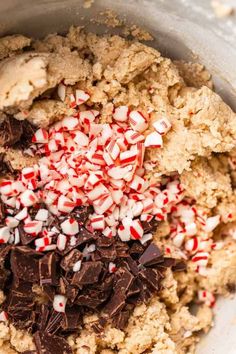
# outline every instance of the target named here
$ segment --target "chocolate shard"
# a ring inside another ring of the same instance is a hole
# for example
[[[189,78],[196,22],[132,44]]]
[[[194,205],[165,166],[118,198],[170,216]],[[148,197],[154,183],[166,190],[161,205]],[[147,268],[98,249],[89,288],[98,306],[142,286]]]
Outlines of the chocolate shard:
[[[128,297],[132,297],[135,296],[139,294],[141,290],[140,291],[140,287],[137,281],[137,278],[135,278],[134,282],[133,282],[128,291],[126,295],[127,295],[127,299]]]
[[[75,208],[72,213],[72,217],[73,217],[82,225],[84,225],[88,219],[89,215],[94,212],[91,206],[81,206],[76,208]]]
[[[31,351],[30,349],[29,351],[25,351],[21,353],[24,354],[37,354],[37,352],[33,350]]]
[[[49,285],[43,285],[42,288],[44,293],[48,299],[49,301],[53,302],[55,294],[55,288],[53,286]]]
[[[151,243],[146,249],[142,255],[139,259],[139,263],[143,265],[144,266],[149,266],[154,265],[158,263],[163,262],[163,255],[161,251],[155,244]]]
[[[116,292],[115,292],[109,301],[105,306],[103,310],[104,310],[104,313],[108,315],[110,317],[112,317],[116,315],[125,307],[126,301],[126,295],[123,293],[118,291]]]
[[[39,260],[39,274],[40,286],[47,285],[56,285],[57,283],[56,270],[56,257],[54,252],[52,252],[47,254]]]
[[[125,268],[121,268],[116,272],[115,279],[114,291],[121,292],[122,294],[126,294],[130,288],[134,280],[134,276]]]
[[[0,289],[3,290],[4,290],[5,285],[9,276],[10,276],[10,272],[8,271],[4,268],[0,268]]]
[[[63,313],[59,312],[57,312],[53,310],[53,311],[50,316],[46,327],[45,330],[48,334],[54,334],[58,332],[61,328],[64,315]]]
[[[32,327],[34,320],[34,309],[35,305],[34,303],[34,299],[31,292],[29,292],[29,289],[33,289],[26,283],[22,283],[16,290],[10,290],[7,299],[6,308],[10,321],[20,329],[26,329]]]
[[[29,147],[29,146],[32,142],[32,138],[34,134],[37,129],[37,127],[33,125],[28,121],[26,120],[24,120],[21,122],[22,126],[22,134],[20,140],[15,144],[14,148],[23,149],[25,149]]]
[[[59,254],[63,255],[63,256],[67,254],[72,250],[86,243],[92,242],[92,241],[96,240],[97,236],[88,231],[86,228],[82,227],[80,227],[80,230],[78,235],[76,235],[76,241],[72,244],[69,242],[68,241],[65,250],[58,252]]]
[[[144,280],[148,285],[150,287],[154,290],[156,291],[160,290],[160,283],[161,277],[158,271],[159,270],[148,268],[147,269],[141,270],[139,274],[140,279]]]
[[[102,324],[99,323],[99,321],[97,321],[93,323],[92,324],[91,326],[95,333],[98,334],[98,335],[103,333],[104,331],[104,327],[100,325]]]
[[[39,306],[38,314],[37,325],[38,330],[43,331],[45,331],[49,317],[50,313],[49,305],[47,304],[43,304]]]
[[[74,306],[66,308],[65,315],[62,322],[62,327],[63,331],[70,332],[72,332],[78,330],[79,326],[81,325],[82,321],[81,311],[79,306],[74,305]]]
[[[130,312],[128,311],[122,311],[116,315],[113,320],[113,323],[114,327],[120,329],[120,330],[124,330],[126,327],[127,326],[130,315]]]
[[[5,212],[5,208],[4,204],[0,199],[0,223],[1,225],[4,220],[6,215]],[[0,162],[0,167],[1,165],[1,160]],[[0,155],[1,157],[1,153]]]
[[[144,252],[145,248],[141,243],[135,242],[134,242],[131,247],[129,251],[129,254],[132,256],[139,256]]]
[[[23,131],[22,127],[22,123],[19,121],[10,116],[8,116],[3,122],[0,126],[0,145],[3,146],[11,146],[18,142],[20,139]]]
[[[19,234],[21,242],[24,246],[29,244],[34,241],[34,238],[30,235],[25,233],[27,232],[24,231],[23,224],[20,223],[18,226]]]
[[[79,291],[77,287],[71,285],[71,283],[69,280],[62,276],[59,281],[59,285],[60,293],[64,295],[73,303],[75,300],[77,296]]]
[[[158,264],[158,268],[170,268],[174,266],[175,266],[176,262],[177,261],[173,258],[169,257],[164,257],[163,262]]]
[[[116,255],[117,256],[115,247],[113,245],[109,247],[102,247],[104,248],[99,247],[98,250],[99,255],[102,262],[113,261],[116,259]]]
[[[105,237],[101,235],[98,239],[97,238],[96,244],[98,248],[100,247],[104,248],[109,247],[115,243],[115,238],[111,238]]]
[[[82,263],[82,267],[81,267],[80,271],[76,272],[73,277],[71,285],[75,285],[79,287],[84,285],[93,284],[97,282],[98,282],[99,276],[102,270],[102,262],[98,261],[99,262],[86,262]]]
[[[144,233],[154,233],[156,230],[158,226],[158,224],[161,222],[157,221],[154,217],[150,222],[146,221],[142,221],[142,226],[144,230]]]
[[[37,351],[38,354],[72,354],[72,350],[70,346],[64,338],[59,336],[51,335],[45,332],[41,332],[39,331],[34,334],[34,340]]]
[[[88,289],[84,291],[83,292],[83,293],[77,297],[76,302],[78,305],[87,307],[93,309],[95,309],[106,301],[109,297],[111,292],[105,291],[100,291],[97,289]]]
[[[186,262],[182,261],[176,261],[176,263],[173,267],[172,265],[172,271],[174,272],[178,272],[185,271],[187,269],[187,265]]]
[[[38,256],[41,254],[37,252],[30,249],[26,247],[22,246],[23,247],[17,247],[12,250],[11,255],[11,268],[14,275],[14,276],[27,282],[38,282],[39,278],[39,261]]]
[[[83,254],[77,249],[75,249],[73,250],[63,258],[60,264],[60,265],[66,272],[73,271],[73,267],[76,262],[83,259]]]

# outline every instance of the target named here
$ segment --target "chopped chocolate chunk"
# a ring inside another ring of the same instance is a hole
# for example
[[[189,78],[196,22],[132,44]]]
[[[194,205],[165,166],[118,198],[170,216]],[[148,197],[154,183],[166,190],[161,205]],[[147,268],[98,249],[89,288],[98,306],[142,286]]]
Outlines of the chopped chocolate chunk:
[[[5,208],[3,203],[0,199],[0,224],[2,224],[2,223],[5,218]],[[1,163],[0,161],[0,165],[1,167]]]
[[[129,288],[126,295],[127,295],[127,298],[133,296],[134,296],[140,293],[140,287],[138,281],[136,280],[139,280],[135,278],[133,282]]]
[[[113,320],[113,323],[115,327],[121,330],[124,330],[127,325],[130,315],[130,312],[128,311],[122,311],[116,315]]]
[[[82,265],[81,270],[75,273],[72,280],[72,285],[80,286],[89,284],[93,284],[97,282],[102,269],[102,262],[98,262],[100,261],[96,262],[86,262],[82,263]]]
[[[142,244],[136,242],[134,243],[133,243],[129,251],[130,255],[133,256],[138,256],[142,254],[144,252],[145,248]]]
[[[19,233],[21,242],[23,245],[27,245],[34,241],[34,238],[30,235],[25,232],[23,226],[24,225],[20,223],[18,226]]]
[[[47,285],[43,285],[42,288],[44,293],[51,302],[53,302],[54,297],[55,295],[55,290],[53,286]]]
[[[126,294],[129,289],[133,283],[134,277],[126,268],[121,268],[116,272],[115,277],[115,281],[114,290],[115,292],[118,291],[124,294]]]
[[[3,290],[4,290],[5,284],[9,275],[10,275],[10,272],[8,271],[4,268],[0,268],[0,289]]]
[[[103,333],[104,329],[103,325],[102,327],[101,324],[98,322],[100,321],[97,321],[93,323],[92,324],[91,326],[92,328],[96,334],[100,334]]]
[[[115,243],[115,238],[110,238],[102,236],[100,236],[97,240],[96,244],[98,248],[99,247],[100,247],[104,248],[109,247]]]
[[[163,262],[159,263],[158,265],[159,269],[160,267],[165,268],[173,267],[176,264],[175,259],[168,257],[164,257]]]
[[[62,328],[64,331],[71,332],[78,330],[78,328],[80,325],[82,321],[81,315],[81,311],[79,306],[74,305],[74,306],[66,308],[65,315],[62,322]]]
[[[155,290],[158,291],[160,288],[160,280],[161,278],[159,273],[158,270],[154,269],[146,268],[148,269],[141,270],[139,274],[140,278],[143,280],[150,286]]]
[[[3,146],[11,146],[18,142],[20,139],[23,131],[21,122],[17,120],[10,116],[8,116],[3,122],[0,126],[0,145]]]
[[[53,310],[53,311],[50,316],[45,330],[47,333],[54,334],[58,332],[62,325],[63,317],[63,313],[59,312],[57,312]]]
[[[4,153],[0,153],[0,175],[4,176],[4,177],[9,176],[13,176],[17,173],[16,172],[13,168],[10,161],[6,159],[6,154]]]
[[[57,336],[48,334],[44,332],[36,332],[34,335],[34,340],[38,354],[72,354],[72,350],[70,346],[64,338]]]
[[[142,221],[142,226],[144,230],[144,233],[154,233],[156,231],[157,227],[160,222],[158,221],[154,218],[149,222],[147,221]]]
[[[13,274],[18,278],[28,282],[38,282],[39,278],[39,261],[36,257],[40,254],[24,246],[21,247],[17,247],[12,250],[11,255],[11,266]]]
[[[174,266],[172,266],[172,271],[174,272],[178,272],[185,271],[187,268],[187,266],[185,262],[183,261],[176,261],[176,262]]]
[[[79,250],[75,249],[73,250],[63,258],[60,264],[61,267],[66,271],[73,271],[73,267],[76,262],[83,259],[83,255]]]
[[[22,126],[22,133],[21,138],[14,147],[22,149],[25,149],[29,147],[29,146],[32,142],[32,138],[34,134],[37,129],[37,127],[33,126],[29,121],[25,120],[24,120],[21,122]]]
[[[56,269],[56,258],[55,253],[51,252],[53,253],[49,253],[39,260],[39,272],[40,284],[41,286],[46,285],[55,285],[57,284]]]
[[[123,292],[116,291],[118,292],[114,293],[109,302],[106,304],[104,308],[104,312],[110,317],[112,317],[119,313],[125,307],[126,301],[126,294],[125,296]]]
[[[21,353],[24,354],[37,354],[37,352],[33,350],[31,351],[30,349],[29,351],[25,351]]]
[[[34,300],[31,293],[28,293],[28,288],[27,284],[23,283],[21,287],[17,290],[19,291],[11,290],[8,295],[7,300],[7,311],[10,321],[14,324],[18,326],[18,328],[23,329],[28,328],[32,326],[34,322],[34,311],[33,313],[34,305]]]
[[[43,304],[39,306],[39,317],[37,322],[37,326],[40,331],[44,331],[46,328],[48,320],[50,314],[50,310],[48,305],[47,304]]]
[[[93,234],[83,227],[80,227],[80,230],[78,235],[76,235],[76,239],[74,243],[72,244],[69,242],[68,241],[65,250],[58,252],[59,254],[64,255],[68,254],[70,251],[80,246],[93,241],[98,237],[94,234]]]
[[[73,303],[75,300],[77,296],[79,291],[78,288],[75,287],[71,285],[69,281],[64,277],[61,277],[59,281],[59,285],[60,293],[64,295]]]
[[[109,247],[98,248],[98,253],[102,262],[110,261],[114,261],[116,258],[116,250],[114,246],[113,245]]]
[[[145,266],[149,266],[154,265],[163,261],[163,255],[161,251],[155,244],[151,243],[146,249],[142,255],[139,259],[139,263]]]
[[[93,211],[92,207],[90,206],[82,206],[75,208],[72,213],[72,217],[73,217],[82,225],[84,225],[87,220],[89,216]]]

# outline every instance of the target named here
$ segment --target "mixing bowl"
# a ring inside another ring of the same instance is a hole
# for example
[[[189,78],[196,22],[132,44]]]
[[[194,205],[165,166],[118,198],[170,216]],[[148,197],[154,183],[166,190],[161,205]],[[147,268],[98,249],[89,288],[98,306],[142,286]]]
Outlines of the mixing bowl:
[[[108,28],[99,23],[102,18],[101,13],[108,9],[112,10],[129,25],[135,24],[149,31],[155,39],[150,45],[158,48],[164,55],[177,59],[182,59],[201,62],[208,68],[213,75],[216,90],[232,108],[236,111],[236,72],[235,68],[236,48],[236,23],[230,19],[223,20],[217,20],[209,6],[209,2],[204,0],[95,0],[91,7],[85,8],[83,0],[9,0],[0,2],[0,35],[19,33],[39,38],[48,33],[58,32],[62,33],[66,31],[71,24],[84,26],[89,30],[98,33],[104,33]],[[236,319],[236,299],[219,299],[216,309],[217,314],[214,328],[209,335],[203,338],[198,348],[198,354],[232,354],[236,352],[236,339],[235,335]],[[109,28],[109,32],[119,33],[122,28]],[[90,21],[94,19],[99,21]]]

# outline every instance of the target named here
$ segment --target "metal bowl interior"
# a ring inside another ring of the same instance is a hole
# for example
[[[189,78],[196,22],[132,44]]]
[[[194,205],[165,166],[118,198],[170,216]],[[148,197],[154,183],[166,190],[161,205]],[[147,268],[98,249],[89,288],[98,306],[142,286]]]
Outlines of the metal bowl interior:
[[[149,44],[159,49],[165,55],[174,58],[196,61],[204,64],[213,75],[216,90],[232,108],[236,111],[236,76],[235,65],[236,51],[235,36],[230,27],[216,21],[206,4],[205,0],[158,0],[95,0],[91,8],[85,9],[83,0],[9,0],[0,2],[0,35],[20,33],[39,38],[54,32],[64,33],[72,25],[81,25],[96,33],[104,33],[108,31],[112,33],[121,33],[121,28],[109,28],[90,20],[101,18],[101,12],[108,9],[112,10],[129,25],[135,24],[149,31],[155,39]],[[216,319],[216,328],[201,343],[198,350],[198,354],[210,353],[214,354],[229,353],[235,353],[235,346],[236,342],[234,336],[236,321],[233,326],[233,318],[236,318],[236,299],[234,300],[223,300],[219,302],[219,313]]]

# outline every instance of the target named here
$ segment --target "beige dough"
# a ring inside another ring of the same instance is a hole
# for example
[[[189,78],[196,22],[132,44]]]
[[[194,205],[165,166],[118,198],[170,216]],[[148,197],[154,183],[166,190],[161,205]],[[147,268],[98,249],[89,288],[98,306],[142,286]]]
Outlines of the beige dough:
[[[172,129],[164,138],[164,147],[158,151],[149,148],[146,159],[156,162],[155,170],[150,172],[151,178],[178,173],[188,196],[195,199],[199,205],[210,214],[219,213],[222,218],[222,223],[213,237],[223,238],[235,224],[229,224],[225,214],[233,213],[232,221],[236,221],[236,173],[232,162],[236,155],[234,147],[236,140],[236,115],[212,89],[211,76],[202,65],[182,62],[173,62],[169,59],[162,57],[158,51],[134,40],[127,40],[116,35],[100,37],[94,34],[86,34],[81,28],[71,27],[66,37],[53,34],[40,41],[32,40],[20,35],[0,39],[0,109],[2,119],[11,112],[18,120],[25,119],[40,127],[45,127],[66,115],[73,115],[74,110],[68,107],[68,96],[71,88],[67,89],[65,103],[55,96],[48,98],[46,94],[51,89],[56,89],[58,84],[63,81],[68,85],[73,85],[90,93],[89,106],[97,108],[102,112],[101,122],[110,122],[114,106],[126,105],[144,112],[150,112],[149,131],[153,130],[152,123],[158,118],[167,116],[172,124]],[[188,271],[174,274],[167,272],[159,298],[155,295],[150,303],[137,306],[129,322],[128,327],[123,331],[108,327],[102,335],[95,335],[90,324],[96,320],[96,316],[85,317],[82,331],[76,336],[71,336],[68,340],[75,354],[190,354],[195,352],[195,346],[199,338],[199,330],[209,331],[212,323],[212,310],[204,305],[200,305],[196,315],[192,315],[189,310],[189,304],[195,300],[198,289],[208,289],[217,294],[228,294],[229,285],[236,281],[236,242],[228,236],[223,248],[213,252],[210,261],[208,278],[199,275],[189,266]],[[27,332],[18,331],[7,323],[0,323],[0,354],[12,354],[34,349],[31,336]],[[4,152],[14,168],[19,170],[37,162],[37,158],[27,156],[21,151],[0,148],[0,152]],[[158,228],[153,240],[161,247],[167,245],[171,247],[168,237],[170,230],[169,221],[164,221]],[[22,49],[31,46],[29,51],[23,54]],[[4,295],[0,293],[1,303]]]

